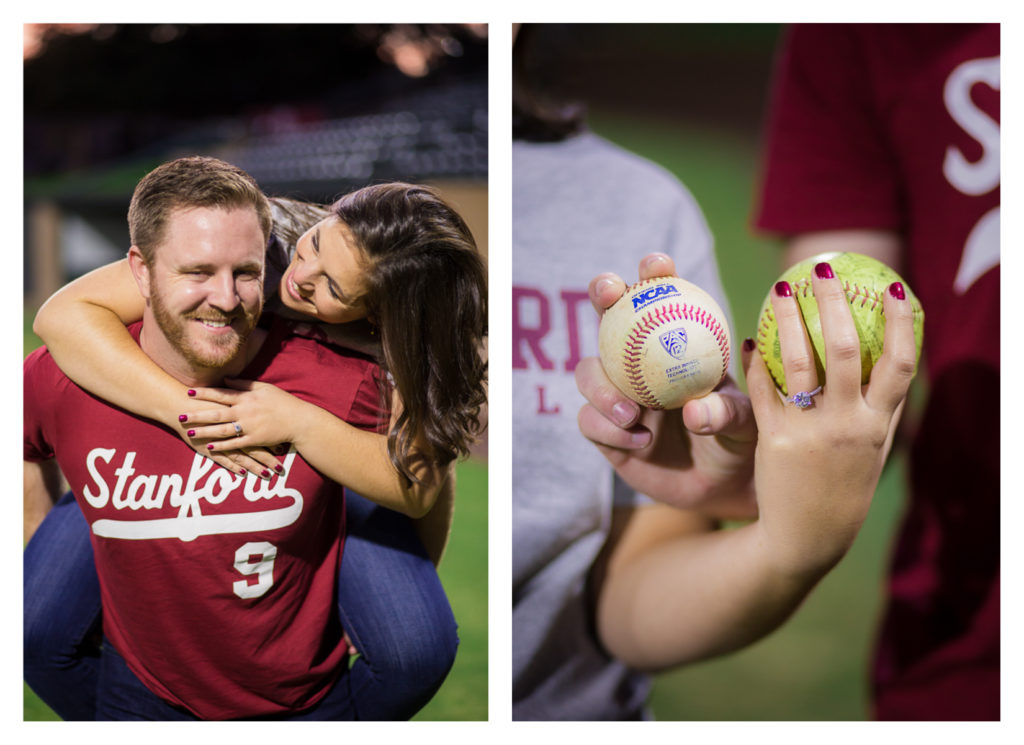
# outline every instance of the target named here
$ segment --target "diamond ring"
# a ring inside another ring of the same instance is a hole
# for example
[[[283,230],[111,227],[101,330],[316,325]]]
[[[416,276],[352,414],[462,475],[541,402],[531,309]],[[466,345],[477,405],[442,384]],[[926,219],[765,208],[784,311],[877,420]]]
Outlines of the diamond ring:
[[[801,409],[805,409],[811,406],[813,402],[812,398],[822,391],[822,386],[819,386],[815,389],[808,392],[799,392],[788,398],[786,400]]]
[[[242,429],[240,425],[236,422],[233,423],[233,424],[236,434],[236,436],[241,436],[242,434]]]

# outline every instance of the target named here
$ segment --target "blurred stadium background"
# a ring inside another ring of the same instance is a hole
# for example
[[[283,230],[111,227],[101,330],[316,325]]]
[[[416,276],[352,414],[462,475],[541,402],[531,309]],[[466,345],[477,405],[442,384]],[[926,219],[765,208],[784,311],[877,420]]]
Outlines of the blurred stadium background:
[[[715,238],[718,263],[732,311],[734,340],[753,335],[760,305],[781,270],[778,245],[754,235],[750,227],[761,129],[774,53],[781,27],[773,24],[577,24],[547,24],[532,29],[531,66],[544,72],[535,79],[559,100],[583,103],[591,130],[669,169],[689,188],[703,209]],[[904,463],[894,455],[887,466],[866,523],[852,550],[783,628],[744,651],[657,676],[651,703],[658,720],[860,720],[868,717],[868,664],[881,603],[890,542],[904,503]]]
[[[248,170],[268,194],[324,202],[369,183],[398,180],[433,184],[463,215],[487,257],[487,29],[485,25],[352,25],[26,24],[24,54],[24,355],[40,344],[30,328],[37,307],[58,287],[95,267],[123,257],[128,249],[127,206],[136,181],[158,164],[182,155],[203,154],[222,158]],[[482,720],[487,718],[487,440],[459,467],[457,505],[451,542],[440,572],[460,627],[461,644],[455,666],[441,691],[417,718],[435,720]],[[25,720],[56,718],[26,687],[24,709]]]

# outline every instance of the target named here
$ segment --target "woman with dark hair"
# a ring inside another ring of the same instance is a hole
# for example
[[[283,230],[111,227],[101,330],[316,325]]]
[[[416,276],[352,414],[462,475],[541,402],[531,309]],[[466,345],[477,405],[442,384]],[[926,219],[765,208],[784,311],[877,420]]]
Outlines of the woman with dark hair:
[[[346,346],[355,345],[374,352],[387,374],[392,420],[385,444],[390,467],[358,459],[359,475],[337,459],[337,446],[360,443],[379,450],[381,439],[367,435],[357,438],[350,427],[331,420],[323,431],[304,422],[291,433],[281,418],[288,406],[283,392],[270,393],[265,385],[234,393],[197,388],[193,397],[229,406],[204,412],[185,412],[193,443],[203,443],[211,453],[237,453],[259,445],[293,441],[303,456],[324,462],[325,473],[380,504],[419,519],[429,512],[447,475],[446,468],[456,457],[466,455],[479,426],[479,415],[486,398],[483,386],[487,368],[480,351],[486,331],[486,275],[471,233],[462,218],[427,187],[398,183],[369,186],[343,197],[328,209],[286,200],[270,199],[276,225],[302,225],[321,217],[290,246],[285,226],[268,252],[268,286],[278,285],[279,312],[322,323],[298,328],[298,333],[322,334]],[[238,462],[254,472],[263,470],[239,457]],[[289,433],[293,439],[275,439]]]
[[[360,719],[408,719],[432,697],[450,669],[457,644],[455,624],[433,565],[440,561],[449,528],[453,493],[452,461],[466,454],[480,428],[480,411],[486,400],[486,271],[472,235],[462,218],[429,187],[392,182],[368,187],[343,197],[329,208],[283,199],[271,199],[275,227],[267,251],[267,301],[264,312],[305,320],[292,331],[373,354],[380,364],[383,408],[392,415],[386,433],[364,432],[272,385],[230,380],[231,389],[184,389],[132,343],[124,326],[142,317],[143,301],[123,261],[94,271],[54,295],[40,311],[33,326],[65,373],[92,394],[175,429],[196,451],[237,472],[252,472],[269,479],[282,470],[274,451],[288,442],[313,466],[347,488],[347,537],[337,587],[342,625],[359,654],[349,674],[354,707]],[[64,499],[50,512],[26,550],[26,592],[25,673],[30,686],[65,719],[92,719],[98,650],[92,640],[99,625],[99,598],[86,525],[73,500]]]

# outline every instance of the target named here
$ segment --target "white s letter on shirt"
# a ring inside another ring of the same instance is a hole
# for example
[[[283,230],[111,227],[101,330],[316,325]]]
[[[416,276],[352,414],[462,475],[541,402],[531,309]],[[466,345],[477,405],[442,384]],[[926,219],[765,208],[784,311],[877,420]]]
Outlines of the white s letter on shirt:
[[[977,83],[984,83],[996,90],[1000,90],[1000,57],[968,61],[958,66],[947,79],[944,91],[944,101],[947,109],[956,123],[982,145],[983,155],[976,163],[969,162],[958,148],[951,145],[947,148],[942,171],[949,183],[962,193],[972,196],[978,196],[987,193],[1000,185],[1000,125],[973,104],[970,96],[971,88]],[[1000,209],[998,205],[985,214],[974,227],[966,240],[961,261],[954,283],[954,290],[959,294],[964,294],[978,278],[1000,263]]]

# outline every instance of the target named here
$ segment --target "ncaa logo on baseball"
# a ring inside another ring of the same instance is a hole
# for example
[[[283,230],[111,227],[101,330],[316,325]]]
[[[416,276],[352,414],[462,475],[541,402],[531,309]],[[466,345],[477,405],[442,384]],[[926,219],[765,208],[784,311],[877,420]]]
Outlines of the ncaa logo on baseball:
[[[639,292],[632,297],[633,309],[635,311],[640,310],[656,300],[676,296],[680,294],[676,287],[671,284],[660,284]]]
[[[687,338],[685,329],[680,328],[670,330],[660,335],[659,339],[664,349],[669,355],[678,360],[682,360],[686,352]]]

